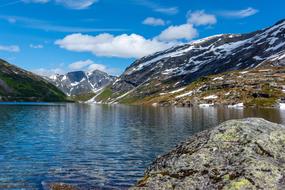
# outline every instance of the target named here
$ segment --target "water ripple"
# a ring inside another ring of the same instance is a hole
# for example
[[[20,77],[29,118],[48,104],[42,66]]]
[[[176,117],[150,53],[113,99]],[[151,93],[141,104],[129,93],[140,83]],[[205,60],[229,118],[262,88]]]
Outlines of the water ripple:
[[[188,109],[180,108],[158,108],[150,107],[94,105],[66,104],[11,104],[0,104],[0,189],[46,189],[50,183],[66,183],[78,186],[82,189],[100,188],[105,189],[125,189],[135,183],[139,178],[143,176],[144,170],[156,156],[164,153],[172,148],[177,144],[193,134],[229,119],[256,116],[262,117],[280,123],[284,123],[285,113],[278,110],[261,110],[251,109],[239,110],[220,108],[201,109],[197,108]]]

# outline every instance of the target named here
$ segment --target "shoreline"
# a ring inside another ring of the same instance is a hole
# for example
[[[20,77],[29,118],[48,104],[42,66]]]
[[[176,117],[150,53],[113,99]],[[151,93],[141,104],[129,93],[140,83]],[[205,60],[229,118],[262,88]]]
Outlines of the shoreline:
[[[224,104],[199,104],[180,106],[182,105],[165,105],[156,103],[152,104],[129,104],[111,103],[102,103],[96,102],[98,103],[93,103],[79,102],[79,104],[96,105],[116,105],[135,106],[141,106],[160,107],[168,107],[187,108],[191,108],[195,107],[204,108],[219,107],[223,107],[235,109],[254,108],[258,108],[274,109],[285,110],[285,103],[280,103],[280,105],[278,106],[247,106],[242,103],[232,105]]]
[[[181,105],[165,105],[156,103],[150,104],[130,104],[110,103],[102,103],[96,102],[98,103],[80,102],[44,102],[38,101],[40,102],[34,101],[30,101],[32,102],[26,101],[0,101],[0,106],[3,105],[48,105],[59,105],[72,104],[93,105],[113,105],[134,106],[141,106],[156,107],[167,108],[171,107],[180,108],[215,108],[220,107],[232,109],[243,109],[247,108],[266,109],[272,109],[285,110],[285,103],[279,103],[279,106],[247,106],[242,103],[234,104],[235,105],[221,104],[201,104]]]

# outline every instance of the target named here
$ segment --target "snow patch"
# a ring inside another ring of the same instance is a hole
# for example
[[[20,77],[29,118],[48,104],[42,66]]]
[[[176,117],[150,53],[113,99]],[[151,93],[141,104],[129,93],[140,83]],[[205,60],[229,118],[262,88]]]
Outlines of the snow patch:
[[[80,83],[79,82],[78,82],[71,83],[71,86],[76,86]]]
[[[280,103],[279,107],[280,105],[280,109],[285,110],[285,103]]]
[[[94,96],[94,97],[84,103],[90,104],[95,103],[99,103],[101,102],[96,102],[96,99],[101,93],[102,90],[102,93],[104,88],[100,88],[102,89],[98,89],[97,91],[94,91],[94,93],[99,93]]]
[[[252,58],[258,61],[263,61],[264,59],[259,56],[255,56]]]
[[[282,86],[282,92],[285,93],[285,86]]]
[[[249,72],[250,71],[242,71],[244,72],[240,72],[240,74],[245,74]]]
[[[217,77],[212,80],[214,81],[221,80],[225,79],[222,77]]]
[[[285,42],[283,42],[275,46],[269,48],[265,51],[271,51],[271,50],[275,51],[284,46],[285,46]]]
[[[186,89],[185,87],[183,88],[182,88],[169,92],[170,94],[174,94],[182,91]]]
[[[158,103],[153,103],[152,106],[157,107],[158,105]]]
[[[205,97],[202,99],[206,100],[210,100],[217,99],[219,97],[216,95],[212,95]]]
[[[189,91],[191,92],[188,92],[184,94],[177,96],[176,97],[176,98],[180,98],[188,96],[191,96],[193,93],[193,91]]]
[[[224,95],[226,96],[230,95],[230,92],[229,92]]]
[[[284,54],[280,56],[279,59],[280,60],[285,58],[285,54]]]
[[[239,104],[229,105],[228,104],[228,108],[239,108],[244,107],[244,104],[242,103],[237,103]]]
[[[57,80],[57,75],[53,75],[49,77],[49,78],[53,80]]]
[[[61,81],[67,80],[67,79],[66,75],[64,75]]]
[[[206,107],[213,107],[214,105],[214,103],[210,104],[199,104],[199,107],[203,107],[201,108]]]

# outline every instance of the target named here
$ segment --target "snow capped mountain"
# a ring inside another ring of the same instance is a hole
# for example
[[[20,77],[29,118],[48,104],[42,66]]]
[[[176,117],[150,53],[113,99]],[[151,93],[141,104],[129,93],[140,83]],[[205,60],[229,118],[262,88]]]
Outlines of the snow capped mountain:
[[[158,76],[162,78],[176,77],[178,76],[183,78],[186,83],[202,75],[213,74],[229,70],[243,69],[253,67],[278,52],[285,49],[285,21],[282,21],[270,28],[260,31],[243,35],[234,35],[232,34],[218,35],[210,37],[177,47],[142,58],[129,67],[121,78],[124,80],[128,80],[132,76],[144,73],[142,77],[147,80],[151,77]],[[140,76],[135,83],[139,85]],[[150,75],[144,75],[147,71]]]
[[[111,88],[112,96],[107,100],[110,102],[120,102],[119,100],[127,97],[134,96],[138,98],[148,96],[184,86],[194,81],[203,76],[213,75],[229,71],[254,68],[269,59],[273,59],[281,53],[285,51],[285,19],[271,27],[247,34],[222,34],[213,36],[182,45],[174,47],[165,51],[159,52],[152,55],[141,58],[128,67],[124,73],[114,82]]]
[[[80,71],[70,72],[64,75],[56,75],[50,76],[48,80],[50,81],[60,89],[66,94],[70,96],[75,95],[83,94],[93,92],[95,92],[104,87],[110,84],[116,78],[112,76],[111,76],[104,72],[97,70],[92,71],[94,72],[88,72]]]

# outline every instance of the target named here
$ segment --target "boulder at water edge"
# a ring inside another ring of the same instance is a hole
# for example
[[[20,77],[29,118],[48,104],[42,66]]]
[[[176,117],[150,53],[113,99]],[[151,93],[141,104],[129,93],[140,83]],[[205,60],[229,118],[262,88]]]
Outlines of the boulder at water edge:
[[[285,189],[285,127],[281,125],[276,124],[260,119],[249,118],[249,119],[228,121],[213,129],[199,133],[180,145],[172,151],[165,155],[156,159],[152,165],[147,169],[144,177],[133,189],[228,189]]]

